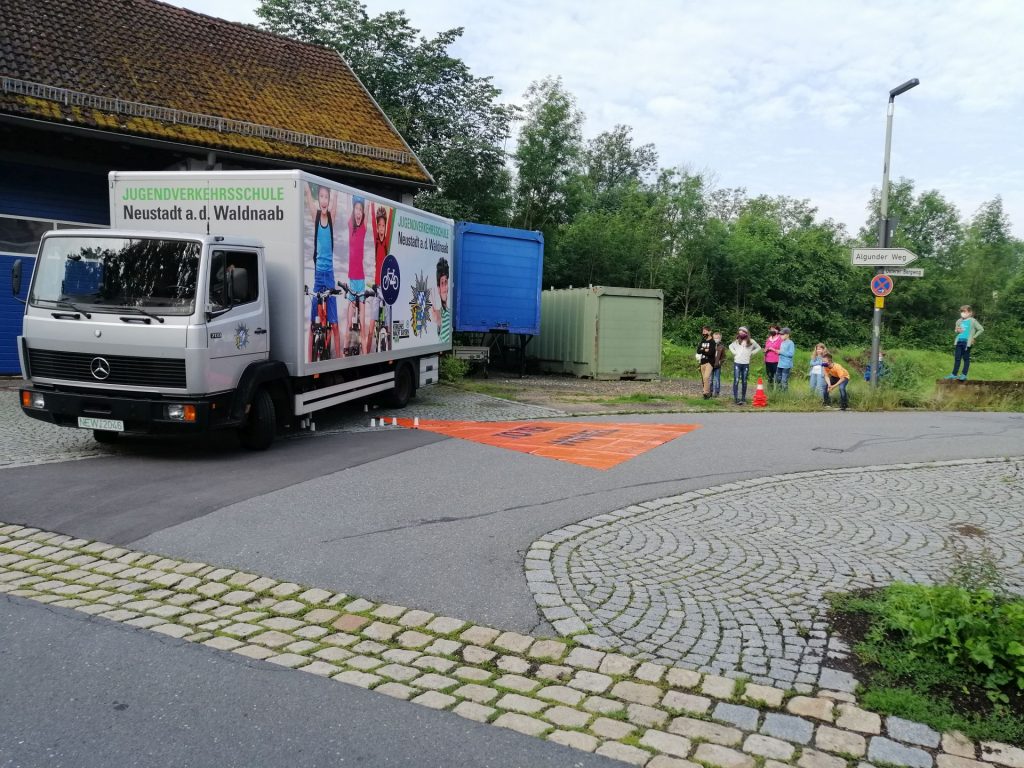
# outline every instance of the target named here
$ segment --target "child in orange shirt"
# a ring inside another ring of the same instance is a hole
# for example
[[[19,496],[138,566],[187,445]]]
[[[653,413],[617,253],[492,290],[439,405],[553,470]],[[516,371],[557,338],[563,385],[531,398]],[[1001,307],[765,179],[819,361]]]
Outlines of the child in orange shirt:
[[[823,372],[825,377],[825,385],[823,399],[824,407],[831,408],[830,394],[834,389],[839,388],[840,404],[840,410],[845,411],[848,407],[848,401],[847,388],[850,378],[848,371],[839,364],[834,362],[831,354],[824,354]]]

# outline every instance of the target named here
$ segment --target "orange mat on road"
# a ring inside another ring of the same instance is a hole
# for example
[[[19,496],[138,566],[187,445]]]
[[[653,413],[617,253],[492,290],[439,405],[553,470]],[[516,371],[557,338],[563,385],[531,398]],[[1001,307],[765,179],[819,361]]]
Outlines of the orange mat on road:
[[[418,428],[432,432],[547,458],[573,463],[597,469],[606,470],[700,427],[694,424],[593,423],[537,421],[483,422],[432,420],[420,420]],[[398,419],[399,424],[408,428],[414,427],[411,419]]]

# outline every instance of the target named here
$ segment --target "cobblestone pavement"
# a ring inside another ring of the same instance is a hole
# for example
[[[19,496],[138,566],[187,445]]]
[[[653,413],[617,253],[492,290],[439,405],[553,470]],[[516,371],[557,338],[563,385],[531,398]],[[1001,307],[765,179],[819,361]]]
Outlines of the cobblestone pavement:
[[[560,634],[590,633],[575,639],[593,647],[616,650],[666,664],[680,664],[708,673],[748,677],[756,682],[807,691],[820,681],[852,691],[853,679],[827,667],[828,644],[825,594],[884,585],[896,580],[929,583],[948,577],[961,557],[979,557],[997,564],[1009,590],[1024,594],[1024,461],[996,459],[821,471],[739,482],[637,505],[557,530],[541,538],[526,555],[527,578],[539,607]]]
[[[91,431],[62,428],[27,417],[21,412],[16,388],[17,383],[0,382],[0,469],[14,467],[91,458],[110,455],[116,451],[113,447],[101,445],[94,441]]]
[[[519,420],[563,416],[562,412],[539,406],[528,405],[441,385],[422,388],[406,409],[375,408],[370,404],[364,412],[362,404],[344,405],[315,414],[316,434],[369,430],[370,419],[386,419],[388,425],[395,417],[459,420]],[[21,411],[17,398],[17,382],[0,382],[0,469],[108,456],[132,451],[131,442],[124,445],[101,445],[93,439],[91,431],[60,427],[27,417]],[[301,439],[315,433],[304,431],[293,434],[293,438]]]
[[[459,619],[296,584],[199,562],[189,562],[0,522],[0,593],[73,610],[164,636],[201,644],[216,652],[231,653],[368,689],[416,704],[648,768],[785,768],[874,768],[873,763],[916,768],[1024,768],[1024,750],[994,741],[975,744],[954,733],[941,734],[923,725],[864,711],[849,692],[819,690],[816,696],[788,696],[782,688],[759,685],[575,645],[472,624]]]

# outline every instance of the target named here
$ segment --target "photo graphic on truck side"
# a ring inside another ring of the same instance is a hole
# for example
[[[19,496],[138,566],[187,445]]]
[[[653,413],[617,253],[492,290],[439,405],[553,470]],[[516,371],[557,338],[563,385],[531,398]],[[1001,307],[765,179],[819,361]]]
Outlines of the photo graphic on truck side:
[[[439,256],[452,251],[453,228],[413,209],[398,208],[394,203],[308,180],[304,183],[303,246],[305,283],[311,287],[308,297],[307,361],[314,362],[451,342],[439,337],[433,304],[438,290],[431,285]],[[404,275],[415,275],[408,304],[399,301]],[[341,295],[318,299],[319,292],[338,285],[345,286]],[[318,342],[325,335],[334,335],[335,342],[326,344]]]

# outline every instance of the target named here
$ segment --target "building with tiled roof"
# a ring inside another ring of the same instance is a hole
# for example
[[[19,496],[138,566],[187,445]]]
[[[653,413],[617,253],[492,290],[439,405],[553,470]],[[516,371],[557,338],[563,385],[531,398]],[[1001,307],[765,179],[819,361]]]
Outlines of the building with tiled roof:
[[[0,4],[0,274],[7,274],[12,257],[33,254],[42,232],[56,226],[108,224],[106,173],[111,170],[251,169],[298,168],[395,199],[409,200],[416,190],[433,186],[433,179],[339,54],[268,32],[150,0],[3,0]],[[18,370],[11,331],[20,327],[20,304],[10,304],[9,294],[0,294],[0,374]]]

